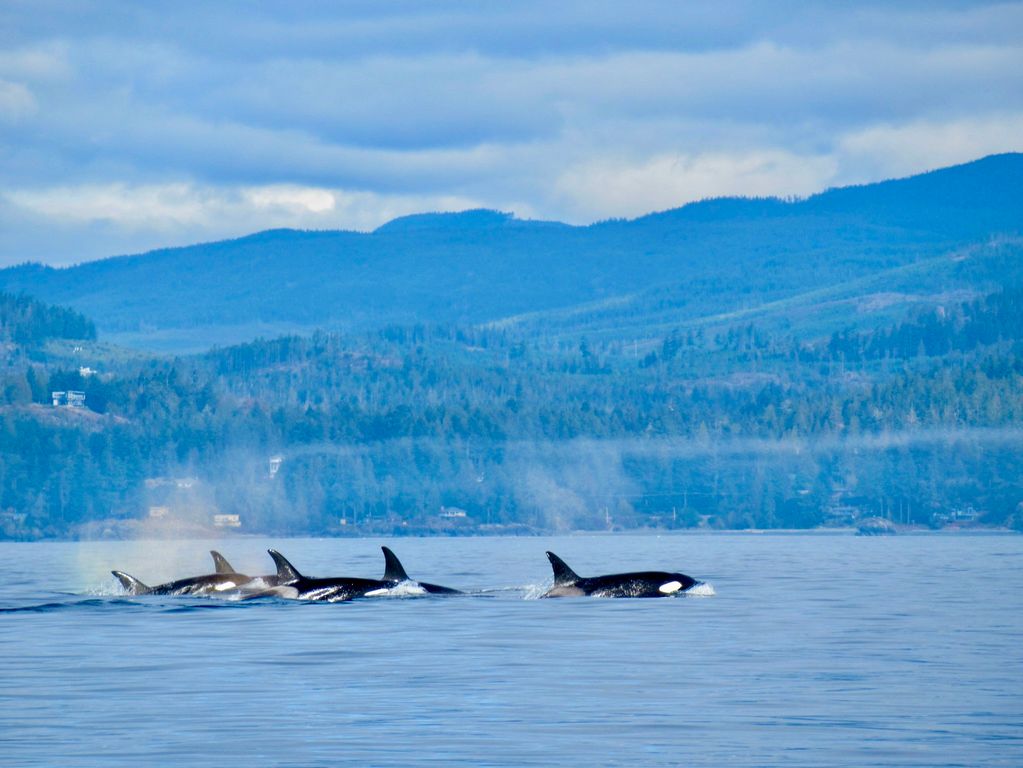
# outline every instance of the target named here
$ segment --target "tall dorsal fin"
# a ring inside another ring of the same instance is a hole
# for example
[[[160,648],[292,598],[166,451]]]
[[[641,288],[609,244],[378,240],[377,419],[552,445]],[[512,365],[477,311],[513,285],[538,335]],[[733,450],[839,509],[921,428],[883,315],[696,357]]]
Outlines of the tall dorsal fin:
[[[116,570],[111,572],[120,582],[123,588],[129,593],[133,595],[148,594],[151,590],[151,588],[129,574]]]
[[[215,565],[215,572],[218,574],[232,574],[237,572],[235,570],[222,554],[217,551],[209,551],[212,557]]]
[[[566,563],[553,553],[548,550],[547,555],[551,563],[553,569],[555,586],[563,586],[573,584],[579,581],[579,577]]]
[[[410,579],[396,555],[387,546],[381,546],[385,560],[385,570],[383,580],[388,581],[406,581]]]
[[[269,549],[268,552],[275,562],[277,569],[277,577],[281,584],[288,584],[299,580],[303,577],[286,558],[280,553],[273,549]]]

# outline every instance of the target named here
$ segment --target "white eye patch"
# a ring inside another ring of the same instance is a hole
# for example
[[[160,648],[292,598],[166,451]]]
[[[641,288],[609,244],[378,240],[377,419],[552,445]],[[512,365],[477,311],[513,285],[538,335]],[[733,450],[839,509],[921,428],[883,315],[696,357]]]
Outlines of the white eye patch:
[[[682,585],[679,581],[671,581],[661,585],[658,589],[661,593],[666,594],[672,594],[680,590]]]

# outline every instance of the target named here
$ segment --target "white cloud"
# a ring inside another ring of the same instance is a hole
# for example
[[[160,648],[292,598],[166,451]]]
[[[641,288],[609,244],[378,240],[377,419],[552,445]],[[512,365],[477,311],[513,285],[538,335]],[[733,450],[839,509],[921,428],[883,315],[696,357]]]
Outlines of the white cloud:
[[[327,190],[312,188],[304,188],[291,185],[273,185],[247,189],[243,191],[244,198],[256,208],[280,208],[290,213],[309,213],[320,214],[335,210],[337,201],[334,194]]]
[[[970,161],[989,154],[1023,150],[1023,111],[947,120],[932,119],[874,123],[837,136],[822,150],[802,153],[781,148],[748,150],[740,146],[730,151],[660,153],[647,157],[602,156],[595,159],[586,158],[566,168],[555,182],[551,203],[560,207],[567,218],[579,222],[612,217],[632,217],[706,198],[729,196],[751,196],[804,197],[830,187],[896,178]]]
[[[21,83],[11,82],[0,79],[0,120],[9,122],[21,119],[30,115],[36,111],[37,107],[36,100],[29,89]]]
[[[940,167],[969,161],[988,154],[1023,150],[1023,111],[946,121],[917,120],[899,124],[877,124],[848,134],[838,139],[836,151],[842,166],[841,183],[851,183],[914,174]]]
[[[21,79],[30,79],[35,81],[50,82],[66,79],[73,73],[67,57],[69,47],[64,43],[47,42],[42,44],[36,44],[17,49],[0,50],[0,74]]]
[[[273,185],[222,187],[186,183],[134,185],[118,183],[52,187],[9,191],[2,195],[9,209],[20,210],[32,218],[57,221],[64,227],[102,225],[124,233],[156,232],[176,239],[183,235],[204,239],[247,233],[267,228],[288,227],[315,229],[372,229],[396,217],[423,211],[458,211],[479,207],[479,200],[455,195],[392,195],[293,185]]]
[[[698,155],[664,154],[631,162],[623,160],[594,160],[568,170],[557,180],[557,188],[566,206],[581,220],[614,217],[634,217],[648,212],[669,209],[700,199],[727,196],[804,196],[824,188],[836,173],[836,160],[828,156],[801,156],[781,150],[732,153],[710,153]]]
[[[222,201],[199,192],[190,184],[136,185],[114,183],[98,185],[66,186],[32,190],[14,190],[5,195],[10,202],[35,214],[68,222],[88,223],[97,221],[112,222],[127,229],[140,229],[171,230],[180,225],[208,224]]]

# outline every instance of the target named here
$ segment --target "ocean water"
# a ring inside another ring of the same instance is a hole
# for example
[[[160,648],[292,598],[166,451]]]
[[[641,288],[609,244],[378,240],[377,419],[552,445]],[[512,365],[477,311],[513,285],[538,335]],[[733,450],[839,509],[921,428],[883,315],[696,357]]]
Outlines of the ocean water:
[[[216,541],[0,544],[0,766],[407,766],[1021,766],[1023,757],[1023,535],[928,535],[869,538],[832,534],[613,535],[543,538],[280,540],[238,538]],[[393,547],[412,577],[480,593],[467,596],[380,598],[338,604],[123,596],[108,570],[118,567],[150,583],[212,571],[208,550],[216,547],[245,573],[271,573],[268,545],[279,549],[308,575],[382,575],[382,543]],[[714,596],[650,600],[534,599],[551,580],[546,550],[551,548],[583,575],[642,569],[679,570],[713,584]]]

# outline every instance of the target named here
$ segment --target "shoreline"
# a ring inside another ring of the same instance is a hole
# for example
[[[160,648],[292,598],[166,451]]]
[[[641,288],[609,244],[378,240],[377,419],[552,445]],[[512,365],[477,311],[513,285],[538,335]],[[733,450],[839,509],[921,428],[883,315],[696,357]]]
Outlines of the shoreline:
[[[666,536],[849,536],[861,538],[888,538],[934,536],[958,536],[971,537],[1019,535],[1023,533],[1006,527],[963,527],[932,529],[921,527],[907,528],[884,534],[865,534],[854,527],[831,528],[820,527],[807,529],[780,528],[776,529],[659,529],[643,528],[608,531],[595,531],[591,530],[511,532],[479,531],[452,533],[373,531],[336,535],[327,533],[226,532],[222,530],[194,530],[163,535],[153,530],[136,536],[100,536],[44,537],[29,539],[0,539],[0,544],[69,543],[96,543],[142,541],[227,541],[255,539],[431,539],[474,538],[537,538],[561,536],[569,537]]]

